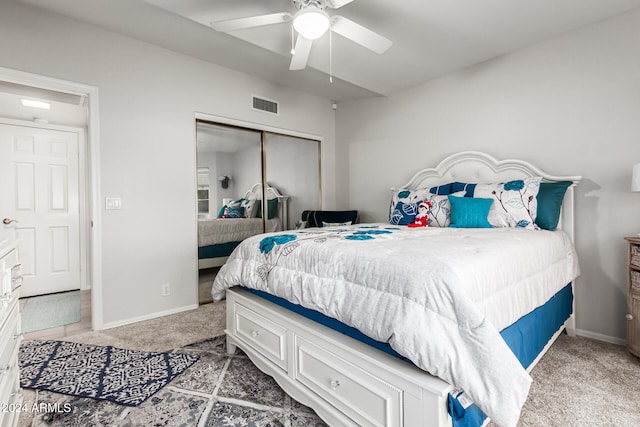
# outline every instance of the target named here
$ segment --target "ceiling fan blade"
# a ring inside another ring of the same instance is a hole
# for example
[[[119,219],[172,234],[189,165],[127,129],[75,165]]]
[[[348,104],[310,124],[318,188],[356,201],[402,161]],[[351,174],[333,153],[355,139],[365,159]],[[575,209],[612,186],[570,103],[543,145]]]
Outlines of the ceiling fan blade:
[[[300,70],[306,67],[313,41],[298,35],[295,46],[289,69],[292,70]]]
[[[354,0],[327,0],[326,5],[331,8],[336,9],[344,6],[352,2]]]
[[[242,18],[211,22],[211,27],[217,31],[222,32],[227,32],[244,29],[281,23],[287,22],[291,20],[293,16],[289,13],[285,12]]]
[[[334,15],[332,18],[331,30],[379,54],[384,53],[392,44],[392,42],[386,38],[348,19],[338,15]]]

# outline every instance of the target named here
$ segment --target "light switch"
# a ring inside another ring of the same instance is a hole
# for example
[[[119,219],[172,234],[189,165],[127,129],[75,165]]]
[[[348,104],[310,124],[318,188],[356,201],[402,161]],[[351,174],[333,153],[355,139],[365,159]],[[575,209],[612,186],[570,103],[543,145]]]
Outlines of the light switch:
[[[117,197],[106,197],[105,202],[105,209],[108,210],[117,210],[121,209],[121,198]]]

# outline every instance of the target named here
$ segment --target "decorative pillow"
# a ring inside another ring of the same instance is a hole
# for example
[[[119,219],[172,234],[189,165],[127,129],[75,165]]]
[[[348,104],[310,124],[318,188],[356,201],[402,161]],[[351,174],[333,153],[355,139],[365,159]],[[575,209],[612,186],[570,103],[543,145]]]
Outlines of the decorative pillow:
[[[431,204],[431,208],[429,208],[427,215],[427,225],[431,227],[449,227],[451,220],[451,205],[447,195],[430,194],[425,200]],[[465,191],[460,191],[450,195],[460,197],[464,197],[466,193]]]
[[[477,184],[473,196],[475,198],[491,198],[494,202],[489,213],[488,220],[494,227],[519,227],[531,229],[536,229],[535,221],[537,210],[537,196],[539,189],[541,178],[537,177],[496,184]]]
[[[235,200],[228,202],[229,203],[223,205],[218,212],[218,218],[225,218],[225,211],[227,207],[240,207],[242,202],[245,199],[237,199],[239,200]]]
[[[273,199],[269,199],[267,203],[267,209],[268,219],[271,219],[277,216],[278,210],[278,200],[279,199],[275,198]],[[260,200],[257,200],[257,216],[258,218],[262,218],[262,205]]]
[[[322,226],[324,227],[328,227],[347,226],[352,225],[352,221],[349,221],[337,223],[330,223],[322,221]]]
[[[418,213],[417,208],[420,202],[428,198],[431,194],[428,189],[410,190],[401,189],[397,190],[393,190],[392,198],[389,213],[389,223],[396,225],[405,225],[414,222],[416,214]]]
[[[567,189],[573,184],[570,180],[550,183],[544,182],[540,183],[539,191],[537,195],[537,214],[534,222],[541,228],[548,230],[556,230],[558,223],[563,199]]]
[[[448,198],[451,205],[451,222],[450,227],[455,228],[493,228],[488,219],[489,211],[494,203],[493,199],[485,198],[480,198],[458,197],[449,194]]]
[[[245,211],[244,207],[240,206],[226,206],[223,218],[245,218]]]
[[[447,195],[463,191],[465,192],[464,197],[473,197],[475,188],[477,184],[471,183],[465,183],[456,181],[456,182],[449,183],[439,186],[432,187],[429,191],[434,194],[441,195]]]
[[[252,218],[256,217],[256,214],[255,209],[257,204],[255,199],[241,199],[240,207],[241,205],[245,210],[245,217],[248,218]]]

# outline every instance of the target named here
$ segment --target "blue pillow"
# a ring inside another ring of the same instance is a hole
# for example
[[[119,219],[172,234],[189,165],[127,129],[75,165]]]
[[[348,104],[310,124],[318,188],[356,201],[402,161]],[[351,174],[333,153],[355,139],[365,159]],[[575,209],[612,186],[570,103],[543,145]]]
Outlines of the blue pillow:
[[[278,200],[279,199],[275,198],[273,199],[269,199],[267,203],[267,209],[268,219],[271,219],[277,216],[278,210]],[[258,200],[257,203],[257,216],[258,218],[262,218],[262,205],[260,200]]]
[[[482,198],[459,197],[448,195],[451,206],[451,222],[450,227],[455,228],[493,228],[487,219],[493,201],[492,199]]]
[[[462,191],[466,191],[465,197],[473,197],[476,184],[459,182],[455,182],[449,183],[439,186],[433,187],[429,190],[432,194],[443,195],[447,195]]]
[[[537,213],[535,222],[540,228],[548,230],[556,230],[558,223],[562,204],[567,188],[573,184],[571,181],[548,182],[541,182],[537,197]]]
[[[421,201],[421,200],[414,203],[405,203],[401,201],[397,202],[393,211],[390,219],[390,223],[396,225],[407,225],[414,222],[416,216],[418,212],[418,205]]]
[[[227,218],[244,218],[245,214],[245,210],[244,207],[238,206],[231,207],[227,206],[225,209],[224,217]]]

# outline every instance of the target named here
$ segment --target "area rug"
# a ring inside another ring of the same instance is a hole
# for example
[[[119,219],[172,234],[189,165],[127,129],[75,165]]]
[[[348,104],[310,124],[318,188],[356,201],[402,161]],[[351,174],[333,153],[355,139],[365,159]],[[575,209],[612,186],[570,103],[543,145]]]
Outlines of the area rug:
[[[239,348],[234,355],[226,355],[224,335],[176,349],[171,354],[200,356],[198,361],[161,390],[137,407],[129,407],[98,400],[49,392],[25,393],[25,405],[29,410],[20,414],[19,426],[43,427],[60,426],[104,426],[133,427],[142,426],[259,427],[327,427],[313,410],[299,403],[286,394],[273,379],[260,371]],[[30,408],[47,408],[46,411],[35,411]]]
[[[26,298],[26,302],[21,309],[21,325],[23,333],[27,333],[74,323],[81,321],[81,304],[80,291],[71,291],[59,293]]]
[[[19,351],[20,381],[22,387],[34,389],[52,391],[57,393],[108,401],[127,406],[137,406],[143,402],[196,362],[199,357],[189,354],[147,352],[62,341],[33,340],[22,343]]]

